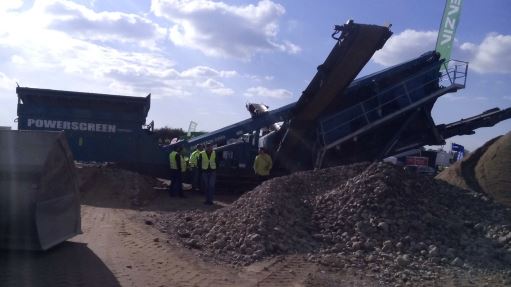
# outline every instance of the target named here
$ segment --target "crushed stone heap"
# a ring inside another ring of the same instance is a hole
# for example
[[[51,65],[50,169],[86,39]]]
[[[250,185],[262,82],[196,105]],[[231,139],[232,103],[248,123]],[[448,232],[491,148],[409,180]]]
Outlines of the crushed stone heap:
[[[511,263],[511,210],[494,202],[481,193],[467,191],[430,178],[408,173],[397,167],[382,163],[372,163],[338,167],[316,171],[303,172],[269,180],[242,196],[230,206],[209,213],[194,211],[164,219],[170,235],[176,234],[181,242],[189,247],[201,250],[205,254],[233,264],[248,264],[263,258],[283,254],[301,253],[307,254],[309,259],[327,264],[342,266],[375,265],[376,269],[386,265],[389,273],[393,267],[418,269],[425,274],[435,266],[447,265],[460,266],[482,266],[486,268],[508,268]]]
[[[88,205],[119,208],[138,207],[145,205],[157,196],[157,191],[153,188],[162,184],[157,179],[112,166],[101,164],[78,164],[77,169],[80,185],[81,203]]]

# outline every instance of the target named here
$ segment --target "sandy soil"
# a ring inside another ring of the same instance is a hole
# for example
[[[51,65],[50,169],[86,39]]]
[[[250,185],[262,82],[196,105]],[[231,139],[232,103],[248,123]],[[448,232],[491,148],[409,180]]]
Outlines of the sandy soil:
[[[164,190],[159,190],[157,198],[148,206],[133,208],[117,208],[82,205],[82,224],[83,234],[46,252],[36,252],[4,251],[0,252],[0,286],[155,286],[301,286],[307,276],[317,268],[299,256],[278,257],[246,267],[236,267],[221,265],[199,257],[192,251],[167,241],[168,235],[159,231],[146,219],[151,217],[157,212],[176,212],[192,208],[210,210],[220,208],[235,199],[231,196],[219,196],[216,206],[207,207],[202,204],[202,196],[189,194],[187,199],[169,199]],[[103,205],[111,205],[108,201]]]
[[[464,189],[473,190],[486,193],[492,197],[497,201],[511,207],[511,181],[510,177],[511,171],[511,131],[505,135],[495,138],[487,142],[461,161],[457,162],[450,167],[435,177],[446,182]]]

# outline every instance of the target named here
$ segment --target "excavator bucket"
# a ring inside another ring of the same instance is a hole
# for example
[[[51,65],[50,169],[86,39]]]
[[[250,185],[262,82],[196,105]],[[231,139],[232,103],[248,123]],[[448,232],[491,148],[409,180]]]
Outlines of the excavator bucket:
[[[78,181],[72,155],[63,132],[33,131],[20,131],[0,130],[0,248],[15,249],[46,250],[76,235],[81,233],[80,206],[79,200]]]

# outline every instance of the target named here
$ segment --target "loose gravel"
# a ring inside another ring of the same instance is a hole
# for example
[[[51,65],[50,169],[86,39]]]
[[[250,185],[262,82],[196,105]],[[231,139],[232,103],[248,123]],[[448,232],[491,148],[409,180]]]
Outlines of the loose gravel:
[[[463,190],[432,178],[407,173],[398,167],[383,163],[363,163],[354,165],[298,173],[269,180],[242,196],[231,205],[212,212],[193,211],[169,215],[161,220],[160,224],[166,225],[168,234],[176,235],[180,242],[189,248],[198,249],[203,255],[236,265],[246,265],[262,259],[282,254],[304,254],[308,259],[330,267],[367,269],[375,273],[382,284],[392,282],[415,282],[434,279],[443,268],[479,270],[504,274],[503,282],[511,282],[511,209],[496,203],[482,193]]]

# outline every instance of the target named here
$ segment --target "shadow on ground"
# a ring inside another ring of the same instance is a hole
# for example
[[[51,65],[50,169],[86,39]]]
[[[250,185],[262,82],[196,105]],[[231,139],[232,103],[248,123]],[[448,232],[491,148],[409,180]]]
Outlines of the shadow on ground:
[[[210,206],[204,204],[205,196],[201,193],[197,191],[184,191],[186,198],[174,197],[170,197],[167,188],[163,186],[156,186],[144,191],[141,196],[130,198],[120,190],[106,190],[102,189],[92,190],[88,190],[86,194],[81,193],[81,204],[91,206],[109,208],[128,209],[144,211],[167,211],[165,212],[192,210],[202,210],[206,211],[218,209],[230,204],[234,201],[238,199],[241,194],[237,193],[221,192],[215,195],[214,201],[214,205]]]
[[[105,264],[83,243],[66,242],[46,251],[16,251],[0,250],[0,286],[31,287],[61,287],[76,286],[88,287],[103,286],[121,286],[115,277]]]
[[[240,194],[233,194],[225,193],[217,194],[214,199],[214,205],[205,205],[205,196],[199,192],[193,191],[184,191],[186,198],[174,197],[170,197],[166,189],[161,189],[157,192],[157,196],[152,200],[137,208],[138,210],[151,211],[165,211],[169,212],[176,211],[199,210],[210,211],[224,207],[230,204],[239,198]]]

